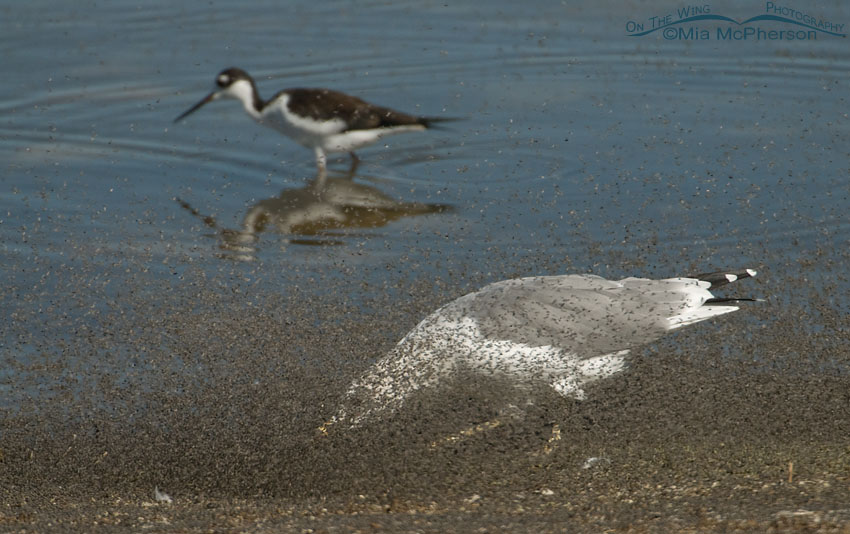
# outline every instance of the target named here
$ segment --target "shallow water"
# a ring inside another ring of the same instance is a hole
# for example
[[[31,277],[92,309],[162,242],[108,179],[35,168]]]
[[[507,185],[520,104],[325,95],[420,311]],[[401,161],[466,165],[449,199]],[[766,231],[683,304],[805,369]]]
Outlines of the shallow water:
[[[2,8],[5,83],[0,86],[0,251],[4,263],[1,392],[7,414],[127,410],[138,415],[151,408],[149,395],[184,396],[187,404],[223,384],[272,384],[291,373],[332,377],[329,383],[302,387],[340,392],[346,374],[356,371],[442,301],[487,282],[519,275],[592,272],[605,276],[671,276],[720,268],[755,267],[762,275],[743,291],[771,299],[756,313],[703,331],[735,327],[721,353],[726,359],[755,362],[750,371],[846,373],[845,330],[824,318],[846,315],[850,122],[846,110],[850,60],[845,39],[820,34],[816,40],[771,42],[669,41],[658,35],[626,37],[625,22],[675,10],[665,2],[616,4],[498,3],[460,5],[431,2],[263,2],[174,4],[165,2],[92,4],[43,1]],[[310,151],[252,122],[234,101],[215,102],[176,125],[172,120],[210,91],[217,72],[236,65],[254,74],[263,97],[289,86],[328,86],[404,111],[462,119],[434,131],[391,137],[358,153],[363,160],[352,182],[345,177],[347,158],[331,158],[336,197],[317,206],[307,191],[316,171]],[[822,351],[796,348],[764,355],[759,340],[776,316],[799,311],[803,330],[827,332]],[[711,8],[740,20],[762,12],[764,5],[723,2]],[[850,6],[825,1],[810,10],[830,20],[850,23]],[[352,334],[361,316],[368,331]],[[309,219],[331,211],[331,221]]]
[[[674,42],[623,37],[622,22],[652,10],[641,6],[617,10],[592,5],[569,11],[561,5],[532,10],[506,5],[482,11],[416,2],[348,9],[345,4],[293,6],[284,17],[266,16],[274,4],[176,10],[165,4],[141,9],[120,3],[94,7],[53,7],[45,20],[38,5],[15,9],[16,25],[6,35],[7,69],[18,73],[3,95],[5,251],[17,257],[65,248],[69,242],[84,242],[123,256],[143,249],[155,263],[193,258],[217,268],[216,239],[173,200],[179,197],[226,228],[239,228],[253,205],[305,184],[314,172],[310,152],[248,120],[234,102],[218,102],[177,125],[171,119],[207,92],[221,66],[240,65],[255,75],[265,96],[287,85],[332,86],[400,109],[465,119],[435,132],[389,138],[386,147],[366,148],[361,176],[387,196],[411,202],[452,204],[458,209],[440,216],[404,218],[371,231],[343,232],[331,241],[344,246],[329,258],[357,254],[360,262],[384,261],[411,247],[435,252],[464,249],[464,262],[480,263],[492,249],[549,250],[553,257],[569,255],[578,238],[640,254],[629,242],[647,236],[718,265],[742,242],[773,252],[800,253],[793,239],[828,244],[846,242],[846,105],[843,89],[849,62],[841,40],[827,36],[815,42],[761,43]],[[291,236],[267,231],[256,242],[250,258],[275,264],[315,253],[281,247]],[[734,261],[765,263],[759,250],[734,256]],[[300,30],[313,21],[333,20],[314,33]],[[823,11],[838,20],[844,12],[838,5]],[[591,269],[594,260],[581,258],[575,268]]]

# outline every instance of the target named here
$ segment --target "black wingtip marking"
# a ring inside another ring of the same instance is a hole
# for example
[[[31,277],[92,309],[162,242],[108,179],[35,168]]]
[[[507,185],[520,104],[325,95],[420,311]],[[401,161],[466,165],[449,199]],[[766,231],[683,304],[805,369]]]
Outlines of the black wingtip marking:
[[[711,285],[709,289],[714,289],[739,280],[756,276],[757,271],[753,269],[741,269],[739,270],[732,270],[698,274],[691,277],[702,281],[709,282]]]
[[[722,271],[699,274],[693,277],[702,281],[709,282],[711,285],[709,289],[714,289],[739,280],[756,276],[757,271],[753,269],[739,269],[741,270]],[[760,302],[764,299],[736,297],[717,297],[706,300],[704,305],[735,305],[740,303],[753,302]]]
[[[705,301],[703,305],[734,305],[739,303],[750,302],[763,302],[765,299],[751,298],[746,298],[734,297],[732,298],[712,298]]]

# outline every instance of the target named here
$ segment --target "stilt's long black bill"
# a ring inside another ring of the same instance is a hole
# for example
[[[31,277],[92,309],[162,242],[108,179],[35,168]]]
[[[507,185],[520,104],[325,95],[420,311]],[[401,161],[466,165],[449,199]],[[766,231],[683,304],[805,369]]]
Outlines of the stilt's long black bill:
[[[217,95],[217,92],[212,92],[188,110],[176,118],[173,122],[177,122],[189,115],[197,110],[205,104],[215,99]]]

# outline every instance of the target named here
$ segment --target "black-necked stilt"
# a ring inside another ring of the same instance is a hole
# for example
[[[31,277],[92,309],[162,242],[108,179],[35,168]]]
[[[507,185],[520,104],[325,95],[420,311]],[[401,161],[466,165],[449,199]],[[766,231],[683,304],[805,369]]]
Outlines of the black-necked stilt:
[[[224,97],[234,98],[241,101],[247,113],[259,123],[275,129],[314,151],[320,176],[326,173],[326,154],[332,152],[349,152],[355,165],[358,160],[353,151],[370,144],[387,135],[404,132],[425,130],[435,122],[452,120],[448,118],[424,117],[411,115],[370,104],[356,97],[328,89],[311,89],[299,88],[283,90],[265,102],[259,95],[254,81],[249,74],[238,68],[230,68],[221,72],[215,80],[218,88],[177,118],[176,123],[209,102]]]
[[[497,282],[452,301],[431,314],[406,335],[393,350],[377,362],[352,384],[339,411],[322,429],[334,424],[357,426],[368,420],[391,413],[401,407],[409,396],[420,389],[437,386],[446,378],[457,373],[471,373],[507,379],[521,386],[545,384],[562,396],[583,399],[585,384],[616,374],[625,367],[625,357],[631,349],[655,340],[672,330],[737,310],[736,303],[755,299],[714,298],[710,290],[756,274],[752,269],[699,274],[693,277],[656,280],[635,278],[612,281],[593,275],[538,276]]]

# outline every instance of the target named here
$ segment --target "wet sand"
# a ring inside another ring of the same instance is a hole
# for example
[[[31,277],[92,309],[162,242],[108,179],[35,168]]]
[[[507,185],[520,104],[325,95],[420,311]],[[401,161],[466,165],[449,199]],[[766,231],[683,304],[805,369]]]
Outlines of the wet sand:
[[[459,431],[497,418],[506,385],[459,379],[437,393],[420,395],[396,417],[361,429],[321,435],[316,427],[332,414],[348,382],[428,310],[463,289],[436,289],[430,280],[403,288],[404,299],[386,295],[353,305],[335,293],[307,299],[298,290],[271,297],[186,283],[181,290],[140,292],[126,297],[120,308],[151,313],[123,314],[107,306],[88,324],[89,331],[71,343],[41,334],[59,359],[91,362],[88,368],[54,372],[64,378],[49,391],[3,414],[0,447],[0,529],[4,532],[602,532],[850,532],[850,392],[847,373],[834,364],[846,361],[847,319],[827,296],[792,305],[778,297],[704,326],[695,327],[635,353],[627,372],[589,387],[587,401],[568,401],[542,391],[518,418],[502,418],[502,425],[452,441]],[[769,273],[752,284],[752,295],[772,294]],[[174,499],[171,504],[153,502],[156,485]],[[46,356],[32,367],[48,375],[55,364]],[[109,372],[110,357],[125,368],[123,377]],[[80,305],[105,297],[96,290],[80,298]],[[551,439],[556,425],[561,439]]]
[[[613,497],[592,490],[564,501],[556,496],[516,493],[510,498],[469,498],[455,504],[397,499],[355,499],[344,502],[335,501],[299,503],[261,499],[200,499],[159,506],[149,501],[111,497],[83,503],[51,502],[39,507],[14,507],[1,517],[5,532],[45,532],[49,531],[108,532],[140,531],[165,532],[540,532],[849,532],[850,510],[826,507],[824,496],[830,486],[847,482],[845,478],[800,481],[792,485],[752,483],[737,484],[733,487],[675,486],[623,492]],[[801,499],[810,502],[806,508],[794,507]],[[790,503],[792,508],[783,508],[780,503]],[[836,491],[830,498],[840,498]]]

